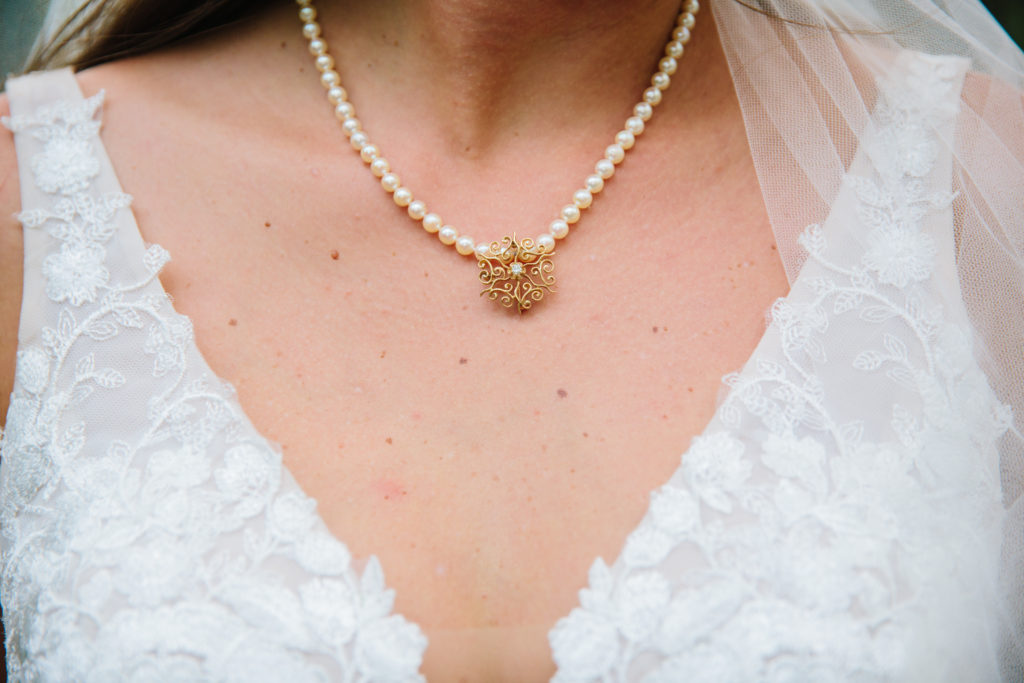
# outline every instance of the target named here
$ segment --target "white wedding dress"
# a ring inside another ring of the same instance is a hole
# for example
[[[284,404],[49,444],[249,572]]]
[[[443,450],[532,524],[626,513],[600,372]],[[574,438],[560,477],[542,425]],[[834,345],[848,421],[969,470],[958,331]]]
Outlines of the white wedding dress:
[[[549,631],[558,680],[671,682],[1014,681],[1013,663],[1005,657],[1004,591],[1000,568],[1007,515],[998,444],[1013,427],[1013,418],[980,369],[957,275],[950,138],[956,125],[967,60],[904,51],[891,59],[865,134],[828,211],[800,237],[807,258],[788,296],[773,305],[770,325],[746,366],[726,379],[729,389],[714,418],[686,450],[673,477],[651,493],[649,509],[611,563],[597,558],[581,582],[580,604]],[[169,257],[162,247],[144,244],[99,137],[102,94],[84,99],[69,71],[52,71],[7,82],[22,183],[25,277],[16,380],[0,462],[0,543],[8,673],[12,681],[415,681],[427,640],[417,626],[392,612],[393,594],[375,557],[359,562],[332,536],[271,445],[248,421],[231,388],[212,373],[195,345],[189,320],[174,311],[156,276]]]

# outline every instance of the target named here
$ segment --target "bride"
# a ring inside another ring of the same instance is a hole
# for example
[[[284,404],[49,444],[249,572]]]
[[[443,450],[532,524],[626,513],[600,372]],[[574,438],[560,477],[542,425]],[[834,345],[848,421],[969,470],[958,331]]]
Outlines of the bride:
[[[73,17],[33,64],[52,70],[8,81],[0,149],[0,216],[0,272],[0,414],[6,413],[0,479],[0,550],[8,674],[15,680],[185,680],[1012,681],[1021,675],[1024,362],[1024,57],[974,0],[745,0],[608,2],[269,2],[96,2]]]

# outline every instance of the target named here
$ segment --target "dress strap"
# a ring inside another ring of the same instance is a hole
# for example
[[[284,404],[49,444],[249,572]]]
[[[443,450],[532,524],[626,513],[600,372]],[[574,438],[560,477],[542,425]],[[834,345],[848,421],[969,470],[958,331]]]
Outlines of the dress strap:
[[[167,257],[146,258],[147,252],[130,209],[131,197],[123,192],[99,135],[101,124],[97,117],[105,97],[102,91],[86,99],[70,69],[34,73],[9,80],[6,84],[12,115],[2,123],[14,133],[19,172],[22,210],[18,216],[24,227],[24,285],[19,337],[20,347],[37,340],[45,327],[57,327],[61,309],[80,310],[94,306],[117,282],[137,282],[152,279],[153,267],[160,267]]]

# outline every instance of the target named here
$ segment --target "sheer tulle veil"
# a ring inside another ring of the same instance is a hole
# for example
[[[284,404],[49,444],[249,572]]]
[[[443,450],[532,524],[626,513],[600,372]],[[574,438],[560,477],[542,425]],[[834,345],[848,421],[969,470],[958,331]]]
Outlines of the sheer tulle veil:
[[[808,226],[824,221],[843,185],[845,172],[873,127],[872,117],[880,97],[879,85],[899,54],[911,52],[959,58],[966,71],[954,128],[934,131],[952,160],[953,227],[959,285],[973,332],[972,353],[1001,401],[1012,409],[1012,424],[998,443],[1003,511],[1000,530],[978,529],[978,536],[1002,534],[1002,554],[980,570],[978,591],[990,596],[998,616],[996,623],[976,626],[989,629],[990,659],[1006,681],[1024,680],[1024,328],[1024,55],[977,0],[705,0],[704,12],[713,12],[744,116],[753,160],[781,255],[791,281],[797,277],[806,255],[799,238]],[[48,25],[56,26],[67,1],[53,0]],[[853,239],[868,240],[868,227]]]
[[[1001,622],[991,640],[992,656],[1000,662],[1003,680],[1024,680],[1024,426],[1024,55],[977,0],[710,0],[745,120],[751,151],[778,246],[791,281],[800,270],[804,251],[797,239],[807,226],[822,220],[840,189],[846,167],[872,125],[871,118],[878,96],[877,83],[901,50],[963,58],[967,69],[954,133],[940,135],[953,160],[954,232],[960,286],[975,336],[973,353],[1000,399],[1013,409],[1013,424],[999,444],[1004,510],[1003,542],[999,586],[986,587],[1001,606]]]

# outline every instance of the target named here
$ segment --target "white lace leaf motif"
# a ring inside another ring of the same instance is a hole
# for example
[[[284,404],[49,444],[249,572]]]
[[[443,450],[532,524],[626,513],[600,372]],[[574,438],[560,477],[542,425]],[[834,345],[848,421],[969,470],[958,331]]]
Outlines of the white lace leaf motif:
[[[671,481],[652,494],[648,512],[611,569],[598,560],[577,608],[549,633],[559,681],[638,681],[642,682],[988,680],[984,664],[971,660],[995,600],[976,587],[995,584],[998,569],[1001,492],[995,442],[1010,424],[972,356],[970,335],[962,311],[946,305],[953,283],[936,274],[939,236],[952,248],[950,201],[939,131],[951,127],[956,99],[949,101],[962,67],[949,59],[903,56],[890,82],[882,82],[874,132],[851,171],[827,224],[808,226],[801,241],[810,258],[789,296],[773,306],[771,329],[743,372],[726,378],[731,390],[705,434],[695,438]]]
[[[87,100],[60,102],[3,122],[17,134],[31,136],[37,150],[30,161],[35,184],[49,197],[45,205],[27,207],[19,214],[28,242],[47,246],[35,274],[46,279],[43,326],[22,342],[0,464],[0,543],[8,673],[14,681],[96,681],[157,678],[236,681],[416,681],[426,641],[418,627],[391,613],[394,597],[375,558],[357,573],[347,548],[327,531],[312,499],[304,495],[282,466],[280,455],[249,425],[229,388],[210,374],[194,346],[190,321],[172,311],[156,277],[170,256],[157,244],[131,254],[120,231],[135,229],[126,211],[132,201],[103,170],[96,154],[102,93]],[[131,265],[111,256],[128,252]]]

